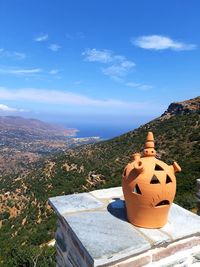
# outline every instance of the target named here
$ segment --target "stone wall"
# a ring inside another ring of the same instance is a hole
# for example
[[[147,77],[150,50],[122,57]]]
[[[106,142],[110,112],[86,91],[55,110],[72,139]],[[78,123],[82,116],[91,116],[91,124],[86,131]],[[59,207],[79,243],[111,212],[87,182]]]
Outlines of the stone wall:
[[[57,229],[55,239],[56,239],[57,261],[57,266],[61,267],[65,266],[70,267],[80,267],[78,266],[85,267],[94,266],[94,261],[83,247],[82,245],[71,229],[61,217],[57,222]]]
[[[122,261],[117,263],[110,263],[110,265],[94,265],[94,261],[90,256],[85,250],[80,242],[75,236],[73,232],[63,224],[62,218],[58,222],[56,236],[57,263],[57,267],[83,267],[102,266],[125,267],[137,267],[150,266],[154,267],[158,266],[169,267],[181,267],[192,266],[196,267],[200,266],[200,237],[192,237],[170,244],[167,246],[159,246],[146,252]]]
[[[197,179],[197,213],[200,217],[200,179]]]

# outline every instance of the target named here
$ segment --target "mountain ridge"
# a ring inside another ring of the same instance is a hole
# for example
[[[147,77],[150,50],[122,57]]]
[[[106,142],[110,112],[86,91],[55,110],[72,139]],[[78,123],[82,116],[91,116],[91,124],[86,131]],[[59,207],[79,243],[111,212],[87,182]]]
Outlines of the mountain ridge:
[[[13,130],[24,131],[25,134],[27,130],[28,132],[29,130],[29,134],[36,134],[37,137],[40,138],[51,136],[51,137],[56,136],[74,136],[78,130],[76,129],[66,129],[63,127],[59,125],[54,125],[37,119],[20,117],[21,116],[0,116],[0,125],[1,131],[9,130]]]

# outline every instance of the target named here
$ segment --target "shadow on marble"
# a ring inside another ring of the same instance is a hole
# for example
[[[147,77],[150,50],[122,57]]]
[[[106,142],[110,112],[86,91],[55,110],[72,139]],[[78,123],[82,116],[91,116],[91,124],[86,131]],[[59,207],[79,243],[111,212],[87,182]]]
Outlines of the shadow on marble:
[[[112,199],[116,201],[111,202],[107,207],[108,212],[112,215],[119,219],[124,220],[122,221],[127,221],[127,216],[125,204],[125,201],[118,198],[114,198]]]

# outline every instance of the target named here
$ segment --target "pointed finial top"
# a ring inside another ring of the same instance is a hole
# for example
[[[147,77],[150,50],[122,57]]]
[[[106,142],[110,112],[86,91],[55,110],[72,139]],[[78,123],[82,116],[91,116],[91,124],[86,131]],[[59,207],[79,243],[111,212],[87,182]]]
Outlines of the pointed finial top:
[[[146,140],[144,152],[144,156],[156,156],[156,152],[154,148],[154,137],[152,132],[148,132]]]

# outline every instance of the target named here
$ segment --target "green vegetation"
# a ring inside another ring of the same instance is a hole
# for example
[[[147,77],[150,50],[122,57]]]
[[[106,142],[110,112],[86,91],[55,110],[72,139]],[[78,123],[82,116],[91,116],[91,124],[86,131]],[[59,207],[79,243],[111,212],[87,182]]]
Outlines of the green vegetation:
[[[0,266],[4,267],[23,266],[55,266],[54,256],[55,252],[53,248],[46,246],[48,241],[54,238],[56,223],[56,217],[48,206],[47,201],[49,197],[102,188],[117,186],[121,186],[121,177],[123,169],[130,159],[131,153],[142,151],[146,136],[147,131],[153,131],[156,142],[157,155],[165,162],[170,163],[176,160],[182,168],[182,172],[177,175],[177,194],[175,202],[188,209],[195,208],[196,204],[195,195],[196,179],[200,177],[200,159],[199,155],[200,147],[200,116],[199,112],[195,112],[176,115],[166,118],[161,117],[131,132],[108,141],[102,142],[96,144],[83,146],[59,156],[38,163],[20,175],[0,178],[1,206],[0,219],[2,222],[2,226],[0,230]],[[11,215],[16,209],[20,213],[16,215]],[[9,197],[4,197],[5,192],[9,191]]]

